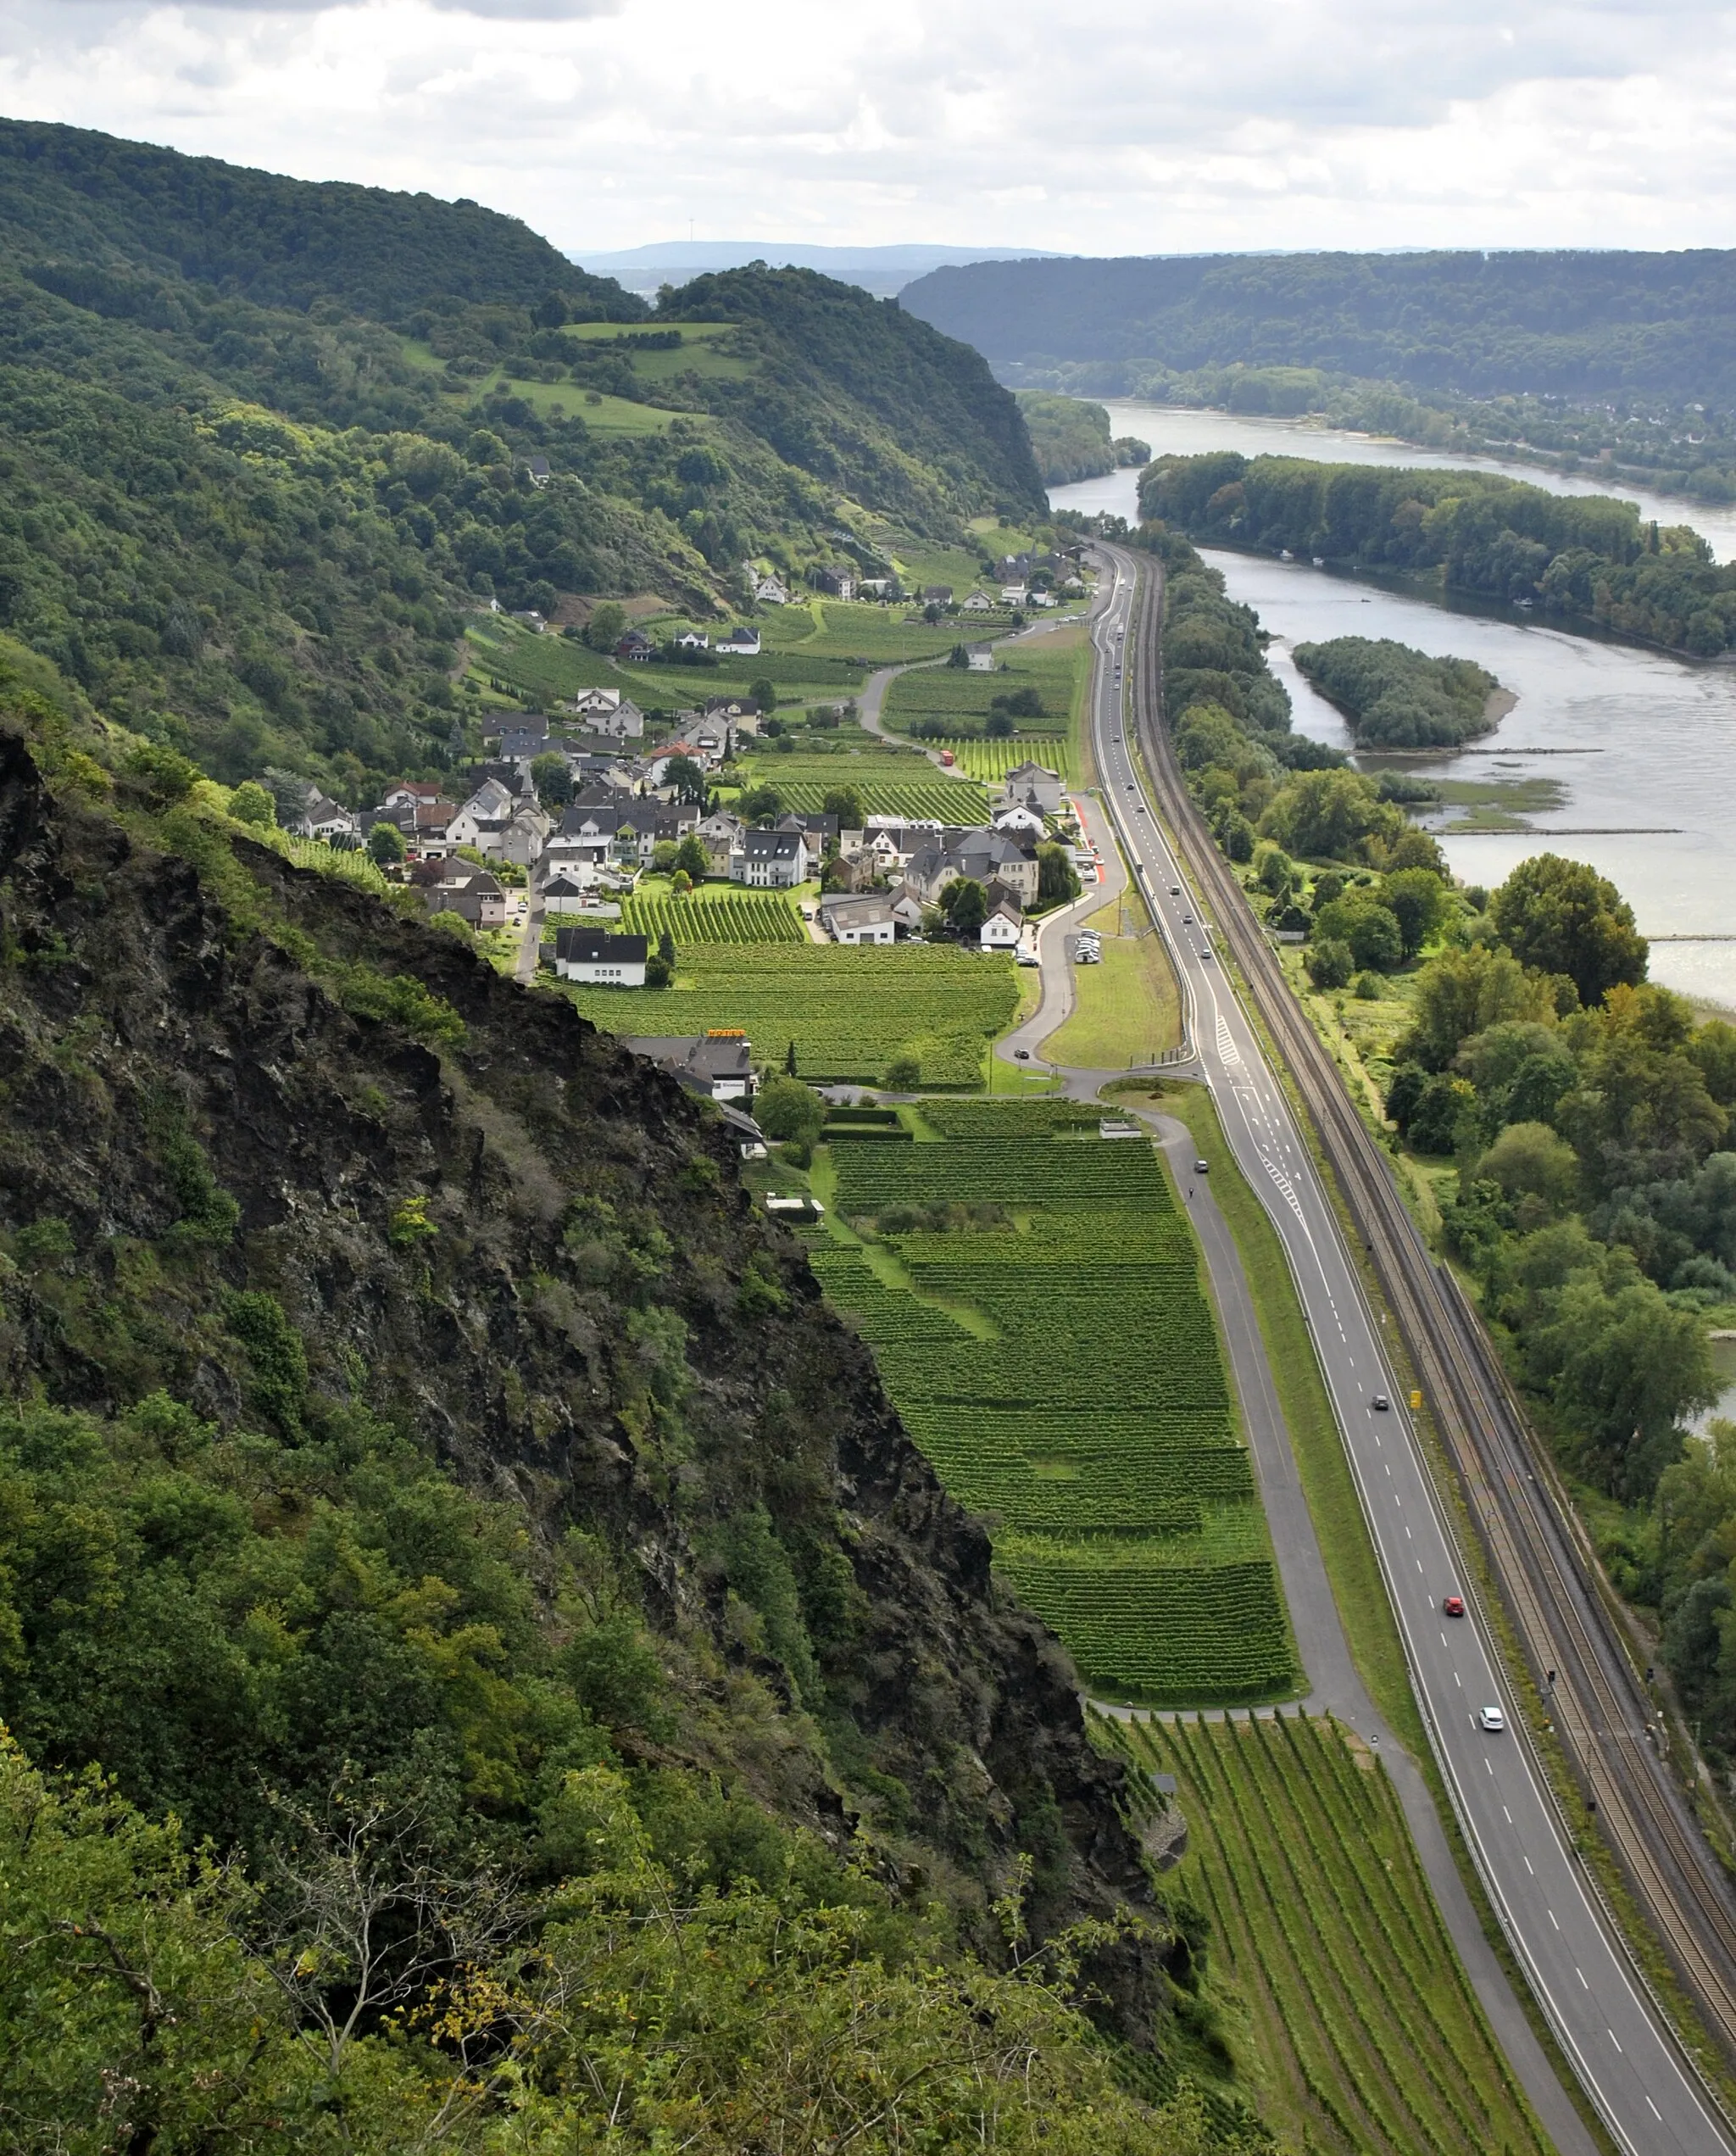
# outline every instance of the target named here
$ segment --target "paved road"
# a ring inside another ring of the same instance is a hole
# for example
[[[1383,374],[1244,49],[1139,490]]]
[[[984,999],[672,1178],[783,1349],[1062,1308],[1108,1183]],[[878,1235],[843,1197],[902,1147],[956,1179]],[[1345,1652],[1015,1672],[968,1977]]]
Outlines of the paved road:
[[[1238,1165],[1267,1206],[1294,1273],[1453,1803],[1495,1907],[1562,2047],[1620,2147],[1634,2156],[1713,2156],[1731,2148],[1633,1976],[1623,1951],[1607,1929],[1530,1754],[1479,1614],[1450,1621],[1440,1612],[1443,1596],[1462,1589],[1451,1537],[1416,1443],[1383,1340],[1310,1158],[1249,1019],[1224,978],[1210,928],[1183,921],[1199,909],[1156,821],[1131,760],[1118,695],[1093,701],[1098,766],[1137,877],[1147,890],[1176,961],[1192,1038]],[[1132,563],[1112,555],[1113,588],[1102,616],[1109,638],[1131,627]],[[1563,2148],[1585,2145],[1563,2128],[1516,2050],[1512,2061]],[[1487,1704],[1505,1709],[1506,1732],[1485,1733],[1477,1713]],[[1105,666],[1104,675],[1118,690],[1119,667]]]

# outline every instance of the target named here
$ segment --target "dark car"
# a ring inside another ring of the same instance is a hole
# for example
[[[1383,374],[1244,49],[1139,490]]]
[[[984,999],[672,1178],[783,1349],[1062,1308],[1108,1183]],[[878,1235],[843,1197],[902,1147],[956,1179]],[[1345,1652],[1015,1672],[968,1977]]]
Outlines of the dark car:
[[[1389,1410],[1390,1403],[1388,1396],[1381,1393],[1377,1393],[1372,1397],[1371,1406],[1374,1410],[1384,1412]]]
[[[1444,1598],[1443,1613],[1449,1618],[1462,1618],[1466,1613],[1465,1604],[1461,1596],[1457,1594],[1450,1594]]]
[[[1030,1051],[1021,1048],[1014,1051],[1015,1060],[1030,1060]]]
[[[1169,887],[1171,895],[1181,896],[1181,887],[1177,885],[1172,885]]]
[[[1194,917],[1189,913],[1184,913],[1183,919],[1183,925],[1193,925]]]

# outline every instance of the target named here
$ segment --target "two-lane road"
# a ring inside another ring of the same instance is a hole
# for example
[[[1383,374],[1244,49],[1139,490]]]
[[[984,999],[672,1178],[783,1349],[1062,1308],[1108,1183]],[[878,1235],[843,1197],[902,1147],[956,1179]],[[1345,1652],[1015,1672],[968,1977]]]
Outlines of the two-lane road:
[[[1106,556],[1113,588],[1094,627],[1103,659],[1093,704],[1097,768],[1128,855],[1176,960],[1194,1045],[1239,1166],[1266,1204],[1289,1258],[1376,1544],[1443,1775],[1490,1897],[1557,2039],[1618,2144],[1633,2156],[1718,2156],[1731,2146],[1609,1934],[1532,1758],[1424,1465],[1383,1340],[1326,1193],[1250,1020],[1224,976],[1211,933],[1146,796],[1124,724],[1123,661],[1134,629],[1134,565],[1118,551]],[[1449,1593],[1466,1596],[1468,1615],[1449,1618],[1442,1605]],[[1497,1732],[1483,1727],[1483,1709],[1500,1708],[1507,1727]]]

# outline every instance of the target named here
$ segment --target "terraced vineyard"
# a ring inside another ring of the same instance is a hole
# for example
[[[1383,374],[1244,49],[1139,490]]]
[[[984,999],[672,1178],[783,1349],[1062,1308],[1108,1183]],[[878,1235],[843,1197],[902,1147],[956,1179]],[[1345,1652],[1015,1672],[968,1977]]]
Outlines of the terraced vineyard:
[[[1139,1764],[1173,1774],[1190,1834],[1189,1851],[1169,1880],[1212,1918],[1212,1988],[1233,1990],[1259,2057],[1266,2121],[1288,2143],[1332,2156],[1461,2156],[1467,2150],[1540,2156],[1550,2148],[1489,2030],[1441,1921],[1390,1783],[1377,1763],[1331,1720],[1288,1717],[1247,1722],[1105,1724],[1107,1738]]]
[[[773,786],[787,810],[820,813],[827,791],[848,786],[860,794],[865,812],[966,826],[987,822],[989,805],[987,790],[976,781],[944,777],[925,759],[904,753],[870,754],[830,756],[756,755],[748,766],[751,783]]]
[[[1055,1628],[1098,1691],[1167,1705],[1268,1700],[1294,1690],[1295,1656],[1247,1454],[1237,1435],[1214,1319],[1201,1288],[1195,1247],[1150,1145],[1079,1135],[1077,1104],[1035,1100],[925,1102],[921,1115],[941,1141],[900,1146],[841,1137],[831,1144],[837,1219],[867,1231],[874,1253],[821,1247],[815,1259],[830,1296],[860,1324],[907,1426],[954,1495],[992,1519],[998,1569]]]
[[[633,896],[624,901],[621,920],[623,932],[648,935],[654,944],[666,930],[679,949],[695,944],[754,944],[806,942],[806,931],[794,905],[783,896],[765,893],[709,896],[699,899],[670,895]]]
[[[678,950],[676,985],[667,989],[568,989],[567,992],[585,1015],[609,1031],[626,1034],[695,1034],[713,1028],[743,1028],[760,1061],[779,1066],[793,1042],[799,1073],[811,1078],[878,1084],[895,1057],[914,1056],[925,1084],[960,1087],[980,1083],[986,1042],[1008,1022],[1017,1002],[1017,983],[1010,961],[985,958],[946,944],[904,944],[858,949],[801,943],[687,944],[674,931]],[[863,1146],[861,1150],[908,1152],[917,1149]]]

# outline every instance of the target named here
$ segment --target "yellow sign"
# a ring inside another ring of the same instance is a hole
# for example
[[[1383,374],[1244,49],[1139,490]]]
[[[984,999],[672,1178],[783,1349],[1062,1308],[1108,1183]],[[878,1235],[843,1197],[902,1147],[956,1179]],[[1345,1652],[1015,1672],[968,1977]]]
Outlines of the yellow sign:
[[[1423,1402],[1423,1396],[1421,1390],[1413,1389],[1410,1395],[1410,1407],[1412,1411],[1417,1411],[1422,1408]]]

